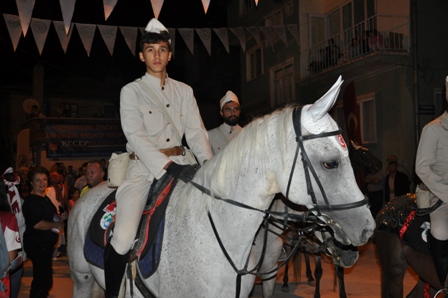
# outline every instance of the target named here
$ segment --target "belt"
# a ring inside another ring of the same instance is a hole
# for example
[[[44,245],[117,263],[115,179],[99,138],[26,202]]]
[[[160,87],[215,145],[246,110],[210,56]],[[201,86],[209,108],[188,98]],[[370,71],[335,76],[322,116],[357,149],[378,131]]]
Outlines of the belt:
[[[168,157],[173,156],[185,155],[185,150],[183,147],[179,146],[175,146],[175,147],[163,149],[160,149],[159,151],[164,154]],[[133,152],[134,153],[130,153],[129,158],[132,160],[140,160],[140,158]]]

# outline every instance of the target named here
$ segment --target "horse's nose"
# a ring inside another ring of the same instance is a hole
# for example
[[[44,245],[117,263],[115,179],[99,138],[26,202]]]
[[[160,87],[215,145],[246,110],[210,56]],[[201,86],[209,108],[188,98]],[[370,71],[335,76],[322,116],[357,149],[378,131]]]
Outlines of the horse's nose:
[[[364,244],[368,242],[368,241],[373,235],[375,227],[376,226],[374,221],[372,220],[374,219],[367,219],[367,223],[362,232],[361,231],[361,235],[360,239]]]

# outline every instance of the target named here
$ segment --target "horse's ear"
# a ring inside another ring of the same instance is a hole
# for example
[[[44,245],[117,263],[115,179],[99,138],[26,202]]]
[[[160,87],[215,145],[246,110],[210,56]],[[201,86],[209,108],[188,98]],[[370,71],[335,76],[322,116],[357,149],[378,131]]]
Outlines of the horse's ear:
[[[351,143],[353,147],[357,150],[361,148],[363,146],[358,145],[357,143],[352,140],[350,140]]]
[[[312,117],[314,121],[318,120],[324,116],[333,106],[336,101],[337,98],[340,91],[340,88],[343,82],[343,81],[340,75],[338,79],[336,82],[327,92],[308,109],[308,111]]]

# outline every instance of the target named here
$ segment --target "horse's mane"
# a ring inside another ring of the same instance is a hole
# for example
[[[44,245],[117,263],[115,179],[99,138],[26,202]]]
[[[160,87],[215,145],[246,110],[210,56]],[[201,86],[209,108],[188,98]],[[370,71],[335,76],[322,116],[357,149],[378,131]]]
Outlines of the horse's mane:
[[[276,154],[280,154],[284,155],[286,148],[286,143],[285,141],[288,130],[292,130],[292,107],[286,107],[271,114],[256,118],[243,128],[241,132],[218,154],[205,164],[198,172],[195,177],[195,181],[210,190],[213,196],[230,199],[239,199],[233,197],[232,193],[241,182],[238,178],[247,173],[243,173],[245,167],[243,165],[257,166],[259,173],[266,173],[267,159],[268,155],[272,153],[268,149],[275,146],[277,150]],[[195,200],[195,212],[200,212],[208,207],[211,199],[208,195],[208,199],[203,199]],[[182,199],[177,201],[177,215],[181,216],[187,206],[190,202]],[[181,194],[184,197],[190,197],[196,189],[192,185],[185,187]],[[275,144],[269,144],[273,136],[275,136]],[[196,216],[191,214],[188,216]]]

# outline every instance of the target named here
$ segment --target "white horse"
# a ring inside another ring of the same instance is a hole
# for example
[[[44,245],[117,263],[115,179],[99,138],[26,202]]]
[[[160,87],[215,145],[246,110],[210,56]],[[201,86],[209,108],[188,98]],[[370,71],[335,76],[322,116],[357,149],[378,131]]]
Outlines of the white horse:
[[[250,256],[253,241],[264,215],[263,211],[268,209],[276,193],[282,192],[291,202],[307,206],[320,220],[334,229],[336,236],[340,242],[357,246],[365,244],[374,232],[375,224],[363,195],[356,184],[350,163],[347,149],[337,125],[328,113],[338,96],[342,82],[340,77],[335,85],[317,102],[299,109],[291,107],[253,121],[219,154],[209,161],[197,172],[193,182],[206,188],[201,190],[191,183],[179,182],[172,194],[167,208],[161,256],[156,272],[144,281],[155,297],[216,297],[248,297],[254,283],[255,276],[245,274],[245,268],[251,269],[255,262]],[[104,289],[104,271],[86,262],[83,252],[86,234],[94,212],[112,190],[103,185],[93,188],[76,204],[69,217],[69,244],[68,251],[71,275],[74,282],[74,297],[89,297],[95,280]]]

